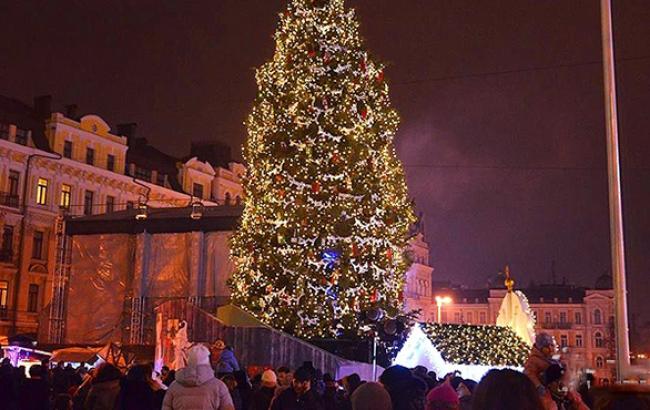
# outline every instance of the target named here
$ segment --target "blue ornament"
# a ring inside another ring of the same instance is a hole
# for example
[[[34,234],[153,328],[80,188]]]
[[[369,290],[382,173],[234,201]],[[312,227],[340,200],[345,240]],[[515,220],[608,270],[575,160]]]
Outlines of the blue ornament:
[[[331,270],[332,269],[337,265],[338,265],[340,256],[341,256],[341,252],[335,249],[328,249],[322,252],[322,259],[325,263],[326,264],[326,268]]]

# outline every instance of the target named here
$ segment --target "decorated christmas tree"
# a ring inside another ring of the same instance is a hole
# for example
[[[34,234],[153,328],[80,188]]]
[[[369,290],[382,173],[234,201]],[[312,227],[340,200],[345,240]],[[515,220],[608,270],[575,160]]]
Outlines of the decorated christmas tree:
[[[273,58],[256,71],[258,94],[247,122],[248,137],[243,151],[248,173],[244,180],[244,208],[241,225],[231,241],[236,267],[231,283],[233,302],[272,326],[306,338],[334,337],[351,332],[358,333],[362,312],[382,310],[388,315],[396,315],[401,311],[404,275],[409,263],[406,253],[409,229],[415,220],[400,161],[396,157],[393,141],[399,121],[398,115],[390,104],[383,66],[371,59],[360,38],[354,11],[344,7],[343,0],[291,0],[281,19],[275,37],[276,49]]]

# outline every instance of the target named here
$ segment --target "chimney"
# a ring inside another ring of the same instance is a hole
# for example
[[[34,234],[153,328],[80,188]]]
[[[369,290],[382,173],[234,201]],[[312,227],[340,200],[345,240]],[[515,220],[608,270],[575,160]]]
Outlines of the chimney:
[[[123,136],[127,137],[127,143],[130,147],[134,141],[136,135],[137,123],[131,122],[133,123],[123,123],[117,125],[117,134]]]
[[[65,106],[66,113],[66,117],[72,119],[77,120],[78,114],[78,106],[75,104],[70,104]]]
[[[44,95],[40,96],[34,98],[34,109],[37,115],[41,118],[45,118],[49,117],[52,111],[52,95]]]

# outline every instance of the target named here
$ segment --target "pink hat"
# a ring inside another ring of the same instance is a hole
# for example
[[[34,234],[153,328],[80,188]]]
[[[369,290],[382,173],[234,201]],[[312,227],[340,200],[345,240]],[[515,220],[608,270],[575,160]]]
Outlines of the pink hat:
[[[427,409],[430,410],[436,409],[441,405],[449,405],[447,404],[458,405],[459,403],[459,398],[457,393],[449,383],[443,383],[430,391],[426,398],[427,404]],[[446,407],[440,407],[441,408],[447,408]]]

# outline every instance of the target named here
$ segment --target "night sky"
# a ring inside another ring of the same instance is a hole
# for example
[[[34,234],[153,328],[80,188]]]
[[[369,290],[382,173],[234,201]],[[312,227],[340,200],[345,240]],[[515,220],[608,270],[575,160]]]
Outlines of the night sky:
[[[553,260],[558,281],[592,286],[596,278],[610,269],[605,133],[603,105],[599,1],[593,0],[549,1],[527,0],[478,1],[474,0],[349,0],[347,4],[356,8],[369,51],[389,64],[387,75],[394,104],[403,117],[396,142],[418,210],[424,212],[435,278],[472,286],[482,286],[508,262],[520,284],[550,282]],[[59,110],[67,103],[78,103],[82,113],[97,113],[111,124],[137,121],[139,134],[168,153],[179,156],[187,155],[190,140],[218,140],[231,144],[238,157],[246,133],[242,123],[255,97],[254,69],[273,55],[272,36],[285,0],[198,0],[186,2],[150,0],[60,1],[9,0],[0,2],[0,94],[30,102],[35,95],[52,94]],[[650,218],[647,211],[650,198],[650,112],[650,3],[646,0],[614,0],[614,10],[628,271],[632,313],[650,320],[650,307],[641,299],[650,292]]]

